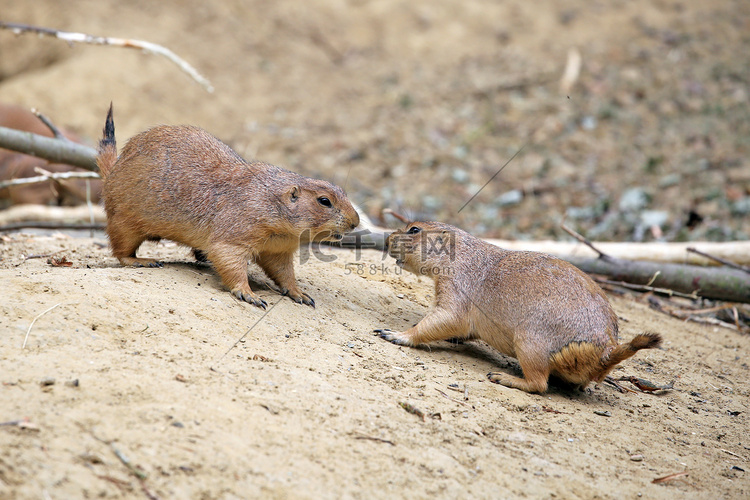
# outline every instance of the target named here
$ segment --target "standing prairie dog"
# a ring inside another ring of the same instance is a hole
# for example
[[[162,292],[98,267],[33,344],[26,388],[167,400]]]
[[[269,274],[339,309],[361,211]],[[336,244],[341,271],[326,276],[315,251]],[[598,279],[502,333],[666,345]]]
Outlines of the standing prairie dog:
[[[297,286],[292,257],[301,244],[317,241],[336,241],[359,224],[359,217],[342,189],[326,181],[311,179],[263,162],[247,162],[228,146],[200,128],[191,126],[157,126],[130,138],[118,158],[115,140],[112,110],[110,105],[97,160],[103,180],[103,197],[107,220],[107,230],[113,255],[124,265],[162,267],[158,261],[136,257],[136,250],[146,240],[169,239],[193,248],[196,258],[211,261],[224,283],[237,298],[265,309],[267,305],[248,285],[247,262],[252,259],[276,284],[282,293],[296,302],[314,306],[314,300]]]
[[[656,333],[640,334],[628,343],[618,344],[618,326],[617,317],[601,288],[587,275],[571,264],[546,254],[505,250],[483,241],[458,228],[438,222],[414,222],[390,235],[386,242],[389,254],[397,259],[397,264],[410,272],[431,277],[435,282],[436,305],[434,310],[407,331],[376,330],[383,338],[397,344],[413,346],[429,342],[454,338],[481,339],[502,353],[518,359],[524,377],[498,372],[487,374],[492,382],[526,391],[543,393],[547,390],[549,374],[553,374],[583,388],[591,381],[601,381],[615,366],[641,349],[659,347],[662,337]]]

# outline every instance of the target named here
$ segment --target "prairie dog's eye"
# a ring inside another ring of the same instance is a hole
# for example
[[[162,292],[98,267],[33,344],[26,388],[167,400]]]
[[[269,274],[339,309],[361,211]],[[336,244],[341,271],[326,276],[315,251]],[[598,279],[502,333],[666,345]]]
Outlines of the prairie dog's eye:
[[[407,232],[407,234],[416,234],[420,232],[421,230],[422,229],[416,226],[412,226]]]
[[[325,197],[320,197],[316,200],[323,206],[328,207],[332,207],[332,204],[329,198]]]

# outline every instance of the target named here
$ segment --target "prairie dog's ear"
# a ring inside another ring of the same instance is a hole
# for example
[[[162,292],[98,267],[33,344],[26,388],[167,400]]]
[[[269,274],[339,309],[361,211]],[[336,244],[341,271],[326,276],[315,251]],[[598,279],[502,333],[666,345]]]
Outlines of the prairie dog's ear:
[[[296,202],[298,199],[300,195],[300,189],[299,187],[295,185],[288,191],[290,198],[292,202]]]

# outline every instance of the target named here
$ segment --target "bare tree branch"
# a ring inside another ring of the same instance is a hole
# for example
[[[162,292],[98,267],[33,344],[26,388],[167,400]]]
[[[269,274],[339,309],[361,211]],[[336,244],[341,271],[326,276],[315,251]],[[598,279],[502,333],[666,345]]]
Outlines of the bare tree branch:
[[[97,153],[95,149],[65,139],[63,140],[42,136],[28,132],[4,127],[0,127],[0,148],[3,148],[43,158],[53,163],[63,163],[98,172],[96,161]]]
[[[54,37],[66,41],[70,44],[77,43],[85,43],[97,45],[106,45],[140,49],[146,52],[154,53],[163,56],[175,64],[203,87],[207,92],[212,93],[214,89],[209,80],[204,77],[188,63],[168,49],[160,45],[146,41],[109,37],[102,37],[73,32],[66,32],[53,29],[0,21],[0,28],[12,30],[17,35],[28,32]]]

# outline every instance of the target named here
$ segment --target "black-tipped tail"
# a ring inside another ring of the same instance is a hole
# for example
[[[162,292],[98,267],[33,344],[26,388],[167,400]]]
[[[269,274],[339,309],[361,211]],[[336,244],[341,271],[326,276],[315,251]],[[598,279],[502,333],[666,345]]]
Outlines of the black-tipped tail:
[[[107,146],[111,146],[116,148],[115,133],[115,129],[113,119],[113,105],[111,101],[106,119],[105,124],[103,131],[103,138],[100,143],[100,150]]]
[[[111,102],[107,115],[103,132],[103,137],[99,143],[97,162],[100,172],[101,177],[105,180],[117,158],[117,153],[115,135],[115,129],[113,119],[113,106]]]

